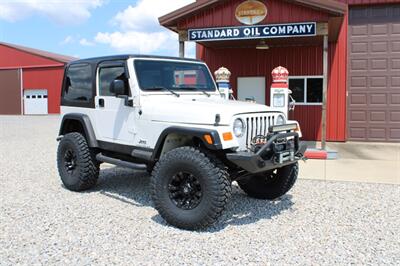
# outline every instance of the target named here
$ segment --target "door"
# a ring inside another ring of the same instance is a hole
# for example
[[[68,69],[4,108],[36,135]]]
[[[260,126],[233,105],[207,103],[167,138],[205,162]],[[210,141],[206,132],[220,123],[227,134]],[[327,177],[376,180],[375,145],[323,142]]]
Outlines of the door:
[[[48,94],[47,90],[43,89],[36,89],[34,90],[24,90],[24,114],[27,115],[44,115],[48,114]]]
[[[266,84],[265,77],[239,77],[238,80],[238,100],[243,101],[253,100],[260,104],[264,104],[265,106]]]
[[[22,110],[21,105],[21,86],[22,88],[21,79],[21,70],[0,70],[0,115],[16,115],[16,114],[20,115]]]
[[[349,62],[348,111],[348,139],[358,141],[400,141],[400,15],[400,4],[395,5],[386,5],[358,7],[351,7],[349,14]]]
[[[97,73],[97,95],[95,100],[96,102],[96,128],[99,135],[99,139],[108,142],[115,142],[127,145],[133,145],[134,137],[134,124],[135,116],[134,107],[126,106],[125,103],[125,99],[116,96],[110,89],[111,83],[115,80],[120,80],[124,81],[125,87],[125,92],[123,96],[130,96],[129,84],[123,63],[117,64],[104,63],[99,66]]]

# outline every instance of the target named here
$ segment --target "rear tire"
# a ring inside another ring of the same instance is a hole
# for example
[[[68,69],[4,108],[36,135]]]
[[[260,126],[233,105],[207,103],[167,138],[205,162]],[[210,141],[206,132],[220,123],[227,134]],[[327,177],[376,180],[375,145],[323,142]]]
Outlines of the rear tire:
[[[222,213],[231,195],[231,184],[227,172],[209,159],[205,154],[194,148],[190,147],[182,147],[173,150],[162,156],[156,165],[153,171],[150,184],[152,197],[155,207],[163,218],[170,224],[179,228],[191,230],[201,229],[215,223]]]
[[[237,181],[240,187],[248,196],[259,199],[265,199],[272,200],[280,197],[284,195],[292,188],[295,183],[297,179],[298,173],[298,162],[269,172],[257,175],[254,175],[246,179]]]
[[[58,172],[65,187],[72,191],[83,191],[91,188],[96,185],[99,174],[99,164],[95,158],[95,156],[88,146],[86,139],[79,133],[75,132],[66,134],[60,141],[57,153],[57,160]]]

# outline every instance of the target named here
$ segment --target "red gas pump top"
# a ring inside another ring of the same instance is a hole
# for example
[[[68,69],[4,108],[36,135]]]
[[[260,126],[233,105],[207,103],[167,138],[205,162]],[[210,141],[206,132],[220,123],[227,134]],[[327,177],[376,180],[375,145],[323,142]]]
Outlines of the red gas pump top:
[[[285,68],[281,66],[279,66],[274,69],[273,70],[271,74],[272,74],[273,83],[272,86],[277,87],[287,88],[288,87],[288,83],[289,71]]]

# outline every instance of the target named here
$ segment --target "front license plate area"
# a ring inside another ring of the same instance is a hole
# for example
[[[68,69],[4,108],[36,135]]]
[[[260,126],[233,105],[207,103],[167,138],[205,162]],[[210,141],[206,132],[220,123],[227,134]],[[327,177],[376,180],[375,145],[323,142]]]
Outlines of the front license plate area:
[[[295,161],[295,153],[293,149],[285,151],[279,152],[278,151],[275,155],[275,163],[281,164],[290,161]]]

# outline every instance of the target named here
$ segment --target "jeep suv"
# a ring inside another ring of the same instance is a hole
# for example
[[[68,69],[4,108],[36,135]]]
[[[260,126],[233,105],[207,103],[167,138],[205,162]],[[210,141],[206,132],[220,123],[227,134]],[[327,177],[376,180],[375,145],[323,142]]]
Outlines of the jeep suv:
[[[288,122],[284,114],[264,105],[225,99],[219,91],[206,64],[198,60],[132,55],[77,60],[67,65],[63,82],[61,105],[62,119],[59,131],[57,161],[59,174],[65,187],[73,191],[82,191],[94,187],[99,175],[100,164],[104,162],[151,173],[150,190],[155,207],[166,221],[176,227],[193,230],[206,227],[214,223],[222,213],[231,195],[231,184],[234,180],[250,197],[272,200],[286,194],[295,183],[298,173],[298,160],[302,159],[305,149],[299,142],[300,128],[296,122]]]

